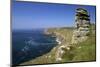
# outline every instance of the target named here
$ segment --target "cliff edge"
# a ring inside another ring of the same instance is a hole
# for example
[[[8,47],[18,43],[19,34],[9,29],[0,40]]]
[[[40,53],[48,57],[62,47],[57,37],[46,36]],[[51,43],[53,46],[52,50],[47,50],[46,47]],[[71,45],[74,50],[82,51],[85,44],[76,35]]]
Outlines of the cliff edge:
[[[88,10],[86,10],[82,8],[78,8],[79,9],[76,9],[75,23],[75,27],[70,27],[54,28],[50,28],[46,30],[46,34],[47,33],[46,35],[52,35],[52,36],[56,37],[56,41],[58,42],[58,45],[51,50],[51,51],[46,54],[36,58],[36,59],[31,60],[23,63],[19,65],[35,64],[41,64],[56,63],[70,62],[85,61],[95,61],[96,59],[96,45],[95,36],[96,38],[95,33],[95,24],[90,23],[90,20],[89,15],[87,11]]]

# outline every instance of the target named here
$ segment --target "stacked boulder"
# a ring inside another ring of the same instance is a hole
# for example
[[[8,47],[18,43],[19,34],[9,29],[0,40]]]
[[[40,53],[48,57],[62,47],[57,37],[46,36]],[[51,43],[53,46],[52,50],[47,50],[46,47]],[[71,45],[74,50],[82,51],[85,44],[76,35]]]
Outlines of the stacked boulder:
[[[90,20],[89,15],[87,11],[88,10],[86,10],[82,8],[77,8],[79,9],[76,9],[75,24],[75,30],[73,31],[72,42],[70,43],[68,43],[64,45],[64,44],[60,46],[57,50],[59,51],[56,52],[56,56],[55,57],[57,62],[60,62],[64,59],[62,58],[64,53],[65,53],[65,49],[67,51],[70,51],[71,47],[71,44],[79,44],[77,43],[85,41],[88,37],[90,30]],[[56,34],[57,34],[57,33],[56,32]],[[59,36],[59,35],[58,34],[58,36]],[[62,36],[61,35],[61,37],[62,37]],[[79,46],[79,48],[80,48],[80,47]]]
[[[79,9],[76,9],[75,23],[75,28],[76,28],[73,33],[72,40],[72,44],[75,43],[75,44],[86,40],[88,37],[90,30],[90,20],[89,15],[87,11],[88,10],[86,10],[82,8],[77,8]]]

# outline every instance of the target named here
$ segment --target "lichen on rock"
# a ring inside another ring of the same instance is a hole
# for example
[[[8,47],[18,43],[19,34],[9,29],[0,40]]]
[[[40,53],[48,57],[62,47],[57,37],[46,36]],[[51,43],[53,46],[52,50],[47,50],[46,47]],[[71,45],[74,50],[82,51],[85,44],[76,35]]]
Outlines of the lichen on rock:
[[[52,63],[67,62],[73,61],[73,59],[76,60],[77,56],[76,57],[76,53],[78,53],[77,51],[75,54],[75,50],[76,52],[78,48],[78,51],[84,48],[85,47],[81,47],[84,45],[84,43],[81,43],[87,40],[88,41],[90,30],[91,22],[90,24],[90,20],[89,16],[90,18],[88,11],[82,8],[78,8],[77,10],[76,8],[75,23],[74,28],[67,28],[69,27],[61,28],[51,28],[45,31],[46,36],[47,35],[52,35],[50,36],[58,38],[56,40],[58,43],[58,45],[51,50],[51,51],[46,54],[42,56],[32,60],[27,63],[27,62],[23,64],[30,64],[28,63],[33,64],[37,64]],[[76,44],[81,45],[83,45],[81,46],[77,46],[76,48]],[[90,41],[86,43],[87,45],[89,43],[90,45]],[[87,53],[88,54],[87,50],[85,53],[81,53],[83,54]],[[87,47],[88,48],[86,45],[85,48]],[[93,55],[95,55],[94,52]],[[45,61],[42,60],[46,59],[45,60]],[[93,46],[92,48],[94,48]],[[80,56],[79,54],[78,56]],[[89,55],[88,57],[90,57]],[[90,58],[89,60],[91,60]],[[94,57],[95,59],[95,56]]]
[[[87,34],[88,35],[90,31],[90,20],[87,10],[86,10],[82,8],[78,8],[76,11],[75,21],[76,25],[75,23],[76,28],[77,29],[73,31],[72,42],[73,45],[75,43],[76,44],[80,42],[84,41],[88,38]]]

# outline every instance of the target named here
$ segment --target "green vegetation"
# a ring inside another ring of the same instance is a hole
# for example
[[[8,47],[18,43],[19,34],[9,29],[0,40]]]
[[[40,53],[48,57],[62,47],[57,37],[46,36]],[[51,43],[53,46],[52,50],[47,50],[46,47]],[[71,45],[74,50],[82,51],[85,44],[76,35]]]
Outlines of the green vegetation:
[[[95,43],[96,45],[95,40],[95,36],[91,35],[90,35],[88,39],[86,41],[76,44],[75,44],[71,47],[74,48],[69,51],[66,51],[66,55],[65,53],[63,57],[65,63],[67,60],[67,62],[72,61],[70,62],[77,61],[92,61],[96,60],[96,48],[95,50],[96,46]]]
[[[58,45],[55,47],[49,52],[48,53],[36,58],[37,59],[33,59],[29,61],[19,64],[21,65],[34,64],[41,64],[54,63],[59,63],[55,61],[55,57],[56,59],[55,55],[57,51],[58,48],[62,45],[67,45],[65,44],[71,42],[71,39],[73,38],[71,38],[73,34],[73,29],[75,28],[69,27],[64,27],[62,28],[49,28],[48,31],[50,34],[53,32],[59,33],[59,35],[63,35],[63,37],[67,38],[65,39],[64,39],[63,43],[60,45]]]
[[[54,33],[59,34],[56,36],[60,36],[61,34],[61,37],[64,37],[64,40],[62,40],[63,43],[59,45],[58,45],[51,50],[51,51],[46,54],[39,57],[35,59],[33,59],[29,61],[25,62],[19,65],[35,64],[41,64],[54,63],[58,63],[69,62],[84,61],[95,61],[96,59],[96,45],[95,36],[96,38],[95,33],[95,24],[91,24],[90,31],[89,36],[88,34],[88,39],[85,41],[81,42],[77,44],[71,44],[72,37],[74,28],[65,28],[67,27],[61,28],[56,28],[48,29],[48,32],[51,33],[56,32]],[[61,45],[66,45],[69,44],[70,46],[70,50],[66,50],[65,48],[61,49],[65,51],[65,52],[62,57],[62,61],[58,62],[55,61],[56,56],[55,58],[55,56],[58,49]]]
[[[65,40],[63,42],[65,45],[66,41],[67,43],[71,42],[73,33],[74,28],[72,27],[63,27],[61,28],[56,28],[48,29],[48,32],[52,33],[56,33],[54,34],[58,35],[56,36],[61,38]]]
[[[63,57],[65,63],[67,60],[68,62],[71,61],[71,62],[76,61],[92,61],[96,60],[96,43],[95,36],[96,38],[95,33],[95,25],[93,24],[91,24],[90,28],[90,32],[88,36],[89,36],[87,40],[83,42],[77,44],[73,44],[72,47],[74,49],[69,50],[71,51],[66,51],[66,55],[65,53]]]

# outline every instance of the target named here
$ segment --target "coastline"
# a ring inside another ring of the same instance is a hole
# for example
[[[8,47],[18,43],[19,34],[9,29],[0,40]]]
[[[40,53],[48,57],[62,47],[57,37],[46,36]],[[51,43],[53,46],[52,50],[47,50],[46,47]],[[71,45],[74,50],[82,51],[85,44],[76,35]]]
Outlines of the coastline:
[[[71,41],[71,40],[73,29],[71,29],[67,28],[69,29],[65,28],[66,29],[62,28],[57,29],[59,28],[48,28],[50,29],[46,29],[44,32],[44,35],[55,37],[56,37],[56,42],[58,43],[57,46],[53,47],[51,51],[49,52],[48,53],[36,58],[37,59],[33,59],[29,61],[19,64],[21,65],[34,64],[41,64],[54,63],[58,63],[58,61],[56,61],[56,58],[59,58],[56,56],[59,51],[61,50],[58,49],[62,46],[66,47],[70,45],[68,43],[72,42]],[[47,59],[45,61],[41,61],[44,59]],[[60,61],[63,62],[65,61]],[[67,32],[66,33],[66,31],[67,31]],[[67,37],[69,38],[66,38]],[[63,51],[61,51],[61,52],[62,52]]]
[[[50,28],[52,29],[47,29],[47,31],[45,32],[50,33],[46,35],[51,35],[55,37],[57,37],[56,40],[58,43],[58,45],[52,48],[52,50],[46,54],[42,55],[43,56],[38,57],[35,59],[30,60],[19,65],[35,64],[44,64],[59,63],[71,62],[80,61],[95,61],[96,57],[95,54],[96,56],[95,51],[95,33],[92,32],[92,30],[87,40],[82,42],[80,42],[77,44],[72,44],[72,39],[74,28],[69,28],[71,29],[67,28],[59,28],[61,29],[54,28]],[[93,30],[95,27],[92,26]],[[45,61],[42,60],[46,59],[45,60]]]
[[[57,38],[56,37],[56,42],[58,42],[58,44],[59,44],[63,43]]]

